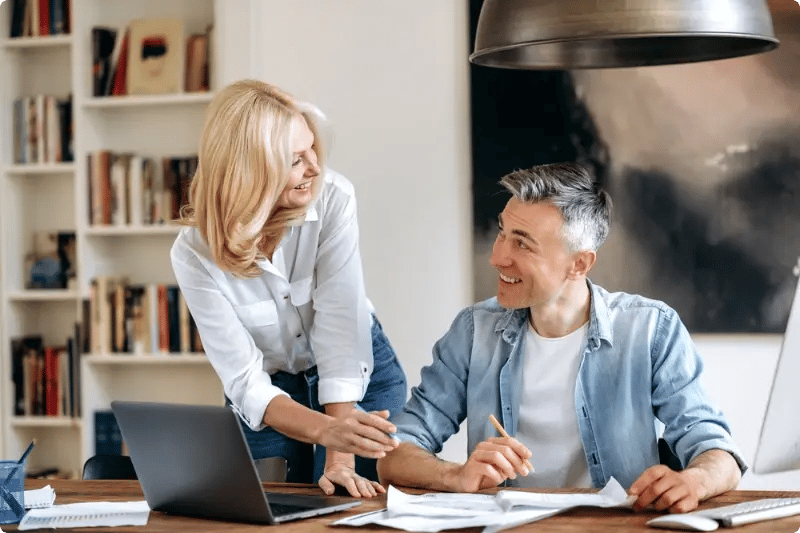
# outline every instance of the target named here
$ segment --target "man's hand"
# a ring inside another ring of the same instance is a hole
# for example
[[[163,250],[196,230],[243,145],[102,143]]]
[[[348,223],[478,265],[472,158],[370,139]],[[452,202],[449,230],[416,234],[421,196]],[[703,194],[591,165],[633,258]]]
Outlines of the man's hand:
[[[729,490],[736,488],[741,476],[741,472],[736,461],[729,452],[718,449],[712,449],[699,454],[682,472],[676,472],[663,465],[658,465],[648,468],[631,486],[628,493],[638,497],[633,509],[641,510],[651,506],[657,510],[667,510],[671,513],[682,513],[694,510],[700,502]]]
[[[681,472],[677,472],[663,465],[656,465],[647,469],[630,487],[628,494],[639,497],[633,505],[635,510],[642,510],[651,506],[657,510],[667,510],[671,513],[684,513],[694,510],[705,497],[705,490],[690,468]]]
[[[466,463],[453,471],[452,477],[448,482],[454,492],[474,492],[486,488],[495,487],[507,479],[515,479],[517,475],[527,476],[529,472],[524,463],[532,454],[527,448],[513,437],[501,437],[497,438],[491,438],[478,444]]]
[[[333,495],[336,484],[346,488],[351,496],[369,498],[385,492],[385,488],[378,483],[362,477],[356,473],[354,468],[355,462],[353,455],[326,450],[326,462],[323,476],[318,481],[319,487],[328,495]]]
[[[331,417],[316,441],[330,450],[346,453],[351,453],[368,458],[382,458],[387,452],[396,448],[399,443],[389,435],[396,432],[396,427],[388,421],[389,411],[385,410],[368,413],[353,409],[348,413],[340,417]]]

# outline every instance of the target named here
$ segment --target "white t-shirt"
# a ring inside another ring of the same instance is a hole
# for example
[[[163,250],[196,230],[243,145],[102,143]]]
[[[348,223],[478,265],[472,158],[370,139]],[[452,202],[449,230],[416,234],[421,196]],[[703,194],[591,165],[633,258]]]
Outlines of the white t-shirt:
[[[178,284],[198,328],[205,351],[235,409],[251,429],[259,430],[264,427],[262,419],[267,405],[275,396],[286,393],[271,383],[270,374],[280,370],[296,374],[317,364],[319,378],[318,389],[320,403],[360,401],[366,391],[373,366],[371,332],[370,328],[372,305],[366,297],[359,248],[356,200],[352,184],[339,174],[327,169],[319,197],[309,208],[303,224],[289,228],[270,260],[257,262],[264,272],[258,277],[243,280],[219,268],[212,259],[209,248],[196,228],[183,228],[171,249],[171,260]]]
[[[523,487],[547,487],[580,488],[591,487],[591,481],[579,432],[575,410],[574,391],[582,350],[585,345],[588,331],[588,323],[562,338],[543,338],[529,325],[525,340],[526,346],[523,370],[523,391],[521,397],[516,438],[532,451],[531,462],[536,472],[526,477],[518,477],[513,485]]]

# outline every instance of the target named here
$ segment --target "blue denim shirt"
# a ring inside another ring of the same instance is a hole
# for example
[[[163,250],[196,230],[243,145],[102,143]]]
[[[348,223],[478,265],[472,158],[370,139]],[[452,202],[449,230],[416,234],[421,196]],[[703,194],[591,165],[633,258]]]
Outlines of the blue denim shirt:
[[[704,366],[688,332],[673,309],[661,302],[625,293],[610,293],[587,280],[592,297],[588,332],[575,385],[575,413],[593,486],[602,488],[612,476],[625,487],[629,487],[645,469],[659,463],[656,428],[658,419],[664,424],[664,437],[683,465],[710,448],[730,451],[743,473],[747,467],[720,411],[714,406],[699,380]],[[440,452],[444,443],[468,416],[468,450],[470,454],[480,442],[497,435],[487,416],[494,413],[511,436],[516,435],[520,398],[523,388],[523,365],[529,309],[503,309],[494,297],[460,311],[447,333],[434,346],[432,364],[422,369],[420,386],[413,388],[411,397],[402,411],[392,418],[398,429],[397,437],[434,453]]]

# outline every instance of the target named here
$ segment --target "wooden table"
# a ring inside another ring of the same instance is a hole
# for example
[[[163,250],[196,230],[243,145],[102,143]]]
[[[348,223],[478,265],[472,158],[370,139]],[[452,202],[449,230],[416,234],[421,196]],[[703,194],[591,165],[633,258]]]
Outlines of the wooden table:
[[[278,532],[315,532],[336,533],[380,531],[398,531],[393,529],[376,526],[357,528],[329,527],[330,523],[345,516],[382,508],[385,504],[385,497],[363,500],[362,506],[329,515],[272,526],[245,524],[175,516],[151,511],[147,526],[107,528],[84,528],[72,530],[90,533],[113,532],[169,533],[220,532],[232,533],[258,531],[266,528]],[[647,520],[660,514],[655,512],[636,513],[628,509],[603,509],[586,507],[567,511],[561,514],[509,530],[515,532],[584,533],[606,532],[629,533],[639,532],[656,533],[667,530],[650,528],[646,524]],[[26,489],[34,489],[49,484],[56,490],[56,504],[86,501],[131,501],[144,499],[138,482],[131,481],[26,480]],[[794,533],[800,530],[800,515],[778,520],[766,521],[730,529],[723,528],[719,530],[734,533]],[[800,497],[800,492],[742,491],[731,491],[706,502],[701,507],[706,508],[761,498],[780,497]],[[271,484],[265,484],[266,490],[305,494],[321,494],[321,490],[314,486],[293,484]],[[3,524],[2,531],[16,531],[16,526]],[[481,528],[472,528],[459,531],[479,532]],[[402,489],[407,492],[420,493],[425,491]],[[556,490],[551,492],[568,492]]]

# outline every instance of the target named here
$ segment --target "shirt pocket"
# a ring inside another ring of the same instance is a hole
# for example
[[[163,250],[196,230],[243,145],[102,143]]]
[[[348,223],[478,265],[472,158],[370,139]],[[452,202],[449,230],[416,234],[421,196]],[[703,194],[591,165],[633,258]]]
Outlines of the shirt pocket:
[[[260,301],[249,305],[235,306],[235,311],[244,326],[252,337],[257,347],[265,351],[272,352],[282,350],[282,342],[278,320],[278,314],[276,305],[274,301],[269,300],[267,301]]]
[[[292,304],[297,307],[298,307],[307,303],[311,300],[313,277],[309,277],[304,279],[292,281],[290,285],[290,291]]]

